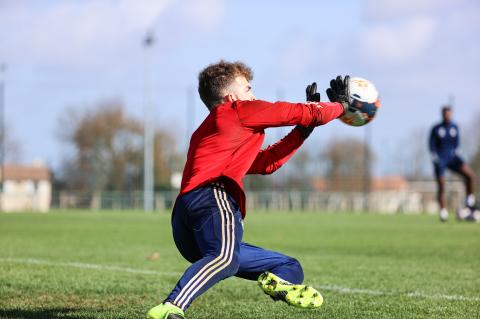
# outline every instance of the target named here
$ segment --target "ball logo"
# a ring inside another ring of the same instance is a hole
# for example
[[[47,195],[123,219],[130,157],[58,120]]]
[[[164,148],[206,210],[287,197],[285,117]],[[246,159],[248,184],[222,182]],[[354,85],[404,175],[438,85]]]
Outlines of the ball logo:
[[[368,82],[362,79],[358,78],[355,78],[350,81],[354,82],[358,87],[362,87],[364,88],[368,87]]]

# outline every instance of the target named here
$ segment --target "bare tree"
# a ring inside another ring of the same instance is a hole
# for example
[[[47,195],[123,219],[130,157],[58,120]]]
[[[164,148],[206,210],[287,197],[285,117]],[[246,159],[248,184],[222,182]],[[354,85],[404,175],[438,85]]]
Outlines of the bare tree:
[[[324,163],[325,174],[327,181],[327,186],[329,190],[352,191],[364,191],[370,186],[371,176],[371,166],[373,159],[373,152],[367,147],[363,141],[352,138],[343,138],[345,139],[334,140],[326,147],[325,151],[320,154]]]
[[[402,140],[398,142],[397,146],[393,155],[393,159],[398,167],[398,171],[403,175],[411,179],[420,179],[431,175],[431,168],[430,157],[428,147],[428,139],[430,131],[429,127],[423,127],[414,129],[407,134],[405,136]]]
[[[143,126],[141,122],[126,115],[120,102],[113,101],[100,104],[97,108],[79,112],[71,108],[60,118],[59,133],[61,139],[73,148],[73,156],[65,160],[62,170],[63,179],[67,188],[94,193],[106,190],[138,190],[142,188],[143,182]],[[177,156],[175,152],[175,140],[165,132],[158,131],[155,135],[154,151],[155,175],[156,188],[170,188],[171,165],[179,162],[178,158],[173,160]]]
[[[312,182],[311,165],[313,162],[313,158],[311,154],[307,148],[301,148],[293,157],[290,164],[287,168],[287,178],[285,182],[285,188],[290,189],[304,190],[308,190],[312,189]]]
[[[480,112],[477,112],[473,117],[472,123],[468,129],[461,135],[462,142],[467,147],[469,163],[471,167],[477,176],[476,185],[477,194],[480,196],[480,131],[478,128],[478,124],[480,121]]]
[[[166,132],[156,130],[154,141],[154,155],[155,189],[159,190],[170,189],[171,187],[171,176],[173,172],[182,172],[185,161],[184,157],[176,152],[176,146],[174,138]]]

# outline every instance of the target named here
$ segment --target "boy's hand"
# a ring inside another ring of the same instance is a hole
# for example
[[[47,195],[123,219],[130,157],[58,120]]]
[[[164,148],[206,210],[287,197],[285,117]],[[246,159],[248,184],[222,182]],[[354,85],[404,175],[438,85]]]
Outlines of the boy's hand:
[[[342,104],[345,112],[347,111],[350,106],[351,101],[350,97],[349,86],[350,76],[346,75],[344,79],[342,76],[338,76],[330,81],[330,87],[326,91],[328,97],[331,102],[338,102]]]
[[[313,84],[307,86],[306,89],[306,100],[312,102],[320,102],[320,93],[317,92],[317,86],[316,82],[311,83]]]
[[[317,86],[316,82],[311,83],[313,84],[307,85],[306,90],[306,100],[310,102],[320,102],[320,93],[317,92]],[[299,130],[302,134],[303,138],[305,139],[310,135],[314,128],[315,127],[306,127],[298,125],[297,124],[296,129]]]

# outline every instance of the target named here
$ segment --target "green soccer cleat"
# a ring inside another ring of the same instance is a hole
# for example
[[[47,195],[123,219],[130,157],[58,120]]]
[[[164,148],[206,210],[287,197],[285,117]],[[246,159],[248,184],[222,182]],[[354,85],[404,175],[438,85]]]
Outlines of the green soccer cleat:
[[[323,296],[315,289],[305,285],[296,285],[288,282],[269,272],[265,272],[259,276],[258,281],[259,285],[264,292],[275,300],[281,300],[295,307],[308,309],[319,308],[323,302]]]
[[[152,308],[148,311],[147,316],[146,318],[151,319],[184,319],[185,317],[183,310],[169,302],[165,302]]]

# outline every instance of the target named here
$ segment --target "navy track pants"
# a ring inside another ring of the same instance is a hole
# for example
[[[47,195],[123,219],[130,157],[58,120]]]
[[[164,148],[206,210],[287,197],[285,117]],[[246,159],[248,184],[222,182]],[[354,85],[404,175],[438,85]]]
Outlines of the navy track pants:
[[[221,280],[232,276],[236,276],[250,280],[256,280],[261,273],[269,271],[286,280],[298,285],[303,282],[303,271],[298,261],[291,257],[242,242],[243,232],[243,222],[238,206],[231,196],[227,193],[221,183],[215,183],[204,187],[196,189],[179,197],[175,204],[172,219],[173,236],[177,247],[183,257],[193,263],[182,276],[166,300],[186,310],[194,299]]]

